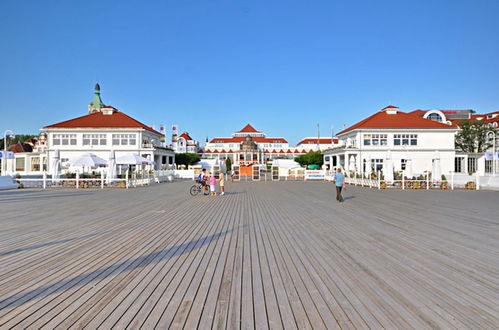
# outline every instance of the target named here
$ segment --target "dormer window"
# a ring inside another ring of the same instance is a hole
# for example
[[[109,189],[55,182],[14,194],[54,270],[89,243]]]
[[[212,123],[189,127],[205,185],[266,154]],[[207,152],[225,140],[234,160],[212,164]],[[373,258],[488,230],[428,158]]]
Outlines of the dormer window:
[[[426,118],[437,122],[442,122],[443,120],[441,116],[437,113],[432,113]]]

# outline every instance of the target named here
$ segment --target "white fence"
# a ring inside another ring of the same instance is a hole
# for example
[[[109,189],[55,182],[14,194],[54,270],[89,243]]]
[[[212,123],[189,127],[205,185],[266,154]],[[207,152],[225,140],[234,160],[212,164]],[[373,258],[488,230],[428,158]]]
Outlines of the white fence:
[[[100,177],[95,177],[91,178],[81,177],[78,172],[74,178],[52,178],[47,176],[45,172],[41,178],[23,178],[15,179],[19,186],[25,188],[74,188],[78,189],[83,188],[99,188],[101,189],[115,187],[126,188],[150,185],[156,183],[173,181],[174,175],[173,170],[161,170],[153,173],[145,172],[139,173],[127,171],[124,178],[108,178],[102,173]]]

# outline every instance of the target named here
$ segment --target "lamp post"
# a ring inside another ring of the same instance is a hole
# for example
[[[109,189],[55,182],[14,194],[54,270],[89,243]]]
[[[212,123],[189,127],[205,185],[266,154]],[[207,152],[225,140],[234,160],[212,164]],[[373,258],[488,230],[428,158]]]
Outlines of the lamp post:
[[[492,131],[487,131],[487,137],[488,139],[491,135],[493,139],[492,158],[492,172],[495,177],[496,169],[496,147],[496,132],[491,130]]]
[[[4,153],[2,161],[2,173],[3,175],[7,170],[7,133],[9,132],[11,136],[15,136],[14,135],[13,131],[9,130],[5,130],[4,133]],[[5,162],[5,172],[3,170],[4,164]]]

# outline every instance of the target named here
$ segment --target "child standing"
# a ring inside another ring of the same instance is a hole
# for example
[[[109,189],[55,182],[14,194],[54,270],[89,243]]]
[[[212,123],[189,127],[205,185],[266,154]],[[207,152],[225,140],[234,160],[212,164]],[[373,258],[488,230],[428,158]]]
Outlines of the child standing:
[[[224,195],[225,194],[224,189],[224,184],[225,180],[224,179],[224,175],[222,171],[220,171],[219,174],[219,183],[220,187],[221,195]]]
[[[211,175],[209,179],[211,192],[210,196],[216,196],[216,178],[214,174],[212,173],[209,174]]]

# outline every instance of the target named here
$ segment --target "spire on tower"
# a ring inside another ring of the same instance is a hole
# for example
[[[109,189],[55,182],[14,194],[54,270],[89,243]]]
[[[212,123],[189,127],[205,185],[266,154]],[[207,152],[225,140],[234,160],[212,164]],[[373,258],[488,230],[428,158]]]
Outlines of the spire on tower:
[[[89,114],[92,113],[101,111],[101,108],[105,106],[101,99],[100,94],[100,86],[97,82],[94,89],[94,96],[92,100],[88,106],[88,110]]]

